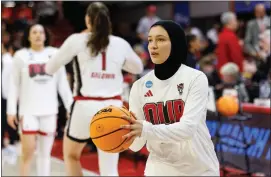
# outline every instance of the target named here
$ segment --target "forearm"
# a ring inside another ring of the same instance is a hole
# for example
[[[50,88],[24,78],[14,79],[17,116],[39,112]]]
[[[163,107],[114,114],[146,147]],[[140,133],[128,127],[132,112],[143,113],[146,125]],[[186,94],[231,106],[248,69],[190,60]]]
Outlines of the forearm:
[[[130,149],[135,152],[136,152],[142,149],[146,143],[146,139],[142,137],[137,137],[133,142],[129,148]]]
[[[18,90],[20,86],[19,85],[14,83],[12,79],[9,87],[8,97],[7,100],[7,114],[10,115],[16,115],[17,113],[17,106],[18,100],[19,90]]]
[[[70,108],[73,101],[73,97],[71,89],[69,85],[68,80],[66,76],[66,72],[64,68],[64,67],[60,69],[59,74],[58,89],[59,95],[60,93],[61,98],[63,101],[65,108],[68,111],[66,112],[70,112]]]
[[[167,142],[173,142],[186,140],[191,139],[194,135],[196,131],[197,126],[192,124],[190,125],[184,122],[180,123],[180,122],[168,125],[163,124],[157,125],[153,125],[150,123],[145,121],[143,124],[142,138],[143,136],[147,141],[152,140]]]

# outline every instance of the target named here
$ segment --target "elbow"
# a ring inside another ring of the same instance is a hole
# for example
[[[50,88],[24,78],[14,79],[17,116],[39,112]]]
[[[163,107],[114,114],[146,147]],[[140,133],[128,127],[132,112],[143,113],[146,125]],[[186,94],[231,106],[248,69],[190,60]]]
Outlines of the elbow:
[[[141,60],[139,64],[135,66],[133,74],[141,74],[143,71],[144,70],[143,63],[142,64]]]
[[[182,130],[184,130],[182,136],[178,136],[183,140],[188,140],[192,139],[195,135],[197,131],[198,126],[194,125],[186,125],[186,127]]]
[[[52,67],[49,66],[48,63],[45,65],[45,73],[49,74],[50,75],[54,74],[54,69],[53,71]]]
[[[50,60],[49,61],[45,66],[45,73],[50,74],[48,75],[52,75],[56,72],[57,72],[60,66],[61,65],[57,62],[51,62],[56,60],[53,58]]]

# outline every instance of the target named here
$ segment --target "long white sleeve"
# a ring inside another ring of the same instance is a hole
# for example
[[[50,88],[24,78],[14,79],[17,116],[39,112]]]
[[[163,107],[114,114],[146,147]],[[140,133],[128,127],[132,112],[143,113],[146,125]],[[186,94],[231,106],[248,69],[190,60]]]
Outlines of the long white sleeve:
[[[138,90],[137,92],[138,87],[137,87],[136,83],[134,83],[131,89],[129,100],[129,110],[134,113],[138,120],[139,119],[143,119],[144,117],[143,110],[142,112],[141,106],[143,106],[139,103],[138,94]],[[137,137],[129,148],[133,151],[136,152],[140,150],[146,143],[146,139],[142,137],[139,138]]]
[[[66,71],[64,67],[61,67],[58,72],[58,91],[60,95],[62,100],[63,100],[64,105],[67,111],[70,112],[70,108],[72,104],[73,100],[73,97],[72,92],[67,79]]]
[[[73,34],[66,39],[63,44],[57,52],[52,57],[47,63],[45,68],[45,72],[51,75],[55,73],[60,67],[69,63],[73,58],[76,54],[78,46],[76,44],[76,34]]]
[[[189,90],[188,97],[185,103],[184,113],[179,122],[168,125],[162,124],[158,125],[154,125],[148,122],[144,121],[143,126],[142,136],[148,140],[154,140],[168,142],[176,142],[191,139],[197,131],[198,126],[201,122],[206,120],[206,113],[208,97],[208,82],[207,78],[204,74],[200,74],[194,81],[191,85]]]
[[[2,94],[3,98],[7,99],[8,97],[9,86],[10,78],[12,70],[12,56],[8,53],[7,53],[2,56],[3,65],[2,70]]]
[[[130,73],[135,74],[141,74],[143,71],[143,64],[141,60],[138,55],[134,52],[129,43],[125,41],[126,42],[123,50],[127,51],[126,52],[125,59],[126,59],[124,64],[123,66],[123,70],[124,70]]]
[[[21,80],[21,75],[22,61],[18,56],[16,53],[13,59],[12,70],[12,71],[9,84],[9,89],[7,103],[7,114],[10,115],[16,115],[17,113],[17,106],[19,97],[19,93]]]

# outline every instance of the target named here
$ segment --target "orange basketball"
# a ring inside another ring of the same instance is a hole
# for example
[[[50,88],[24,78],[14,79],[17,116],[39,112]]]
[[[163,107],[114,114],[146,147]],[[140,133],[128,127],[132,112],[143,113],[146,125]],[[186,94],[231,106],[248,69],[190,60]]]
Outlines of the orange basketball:
[[[127,109],[113,106],[109,106],[102,109],[95,114],[91,122],[90,127],[90,136],[93,142],[96,146],[98,148],[106,152],[115,153],[121,152],[127,150],[132,143],[133,142],[128,139],[123,139],[122,136],[130,132],[130,130],[120,128],[121,125],[126,125],[131,123],[122,117],[125,116],[132,117]]]
[[[217,102],[217,106],[218,112],[224,116],[230,117],[236,115],[238,113],[239,107],[237,98],[230,96],[223,96],[219,98]]]

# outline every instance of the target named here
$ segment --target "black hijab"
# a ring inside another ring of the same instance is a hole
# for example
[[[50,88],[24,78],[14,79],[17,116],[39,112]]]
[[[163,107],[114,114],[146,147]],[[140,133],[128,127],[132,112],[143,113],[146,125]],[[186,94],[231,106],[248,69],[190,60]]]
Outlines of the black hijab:
[[[151,26],[151,28],[155,26],[160,26],[164,28],[167,32],[169,36],[171,43],[171,50],[170,54],[168,58],[164,63],[160,64],[155,64],[155,67],[154,72],[156,77],[161,80],[165,80],[173,76],[178,70],[181,65],[182,64],[186,64],[187,53],[187,49],[188,50],[184,31],[181,27],[181,26],[174,22],[169,20],[163,20],[157,22]]]

